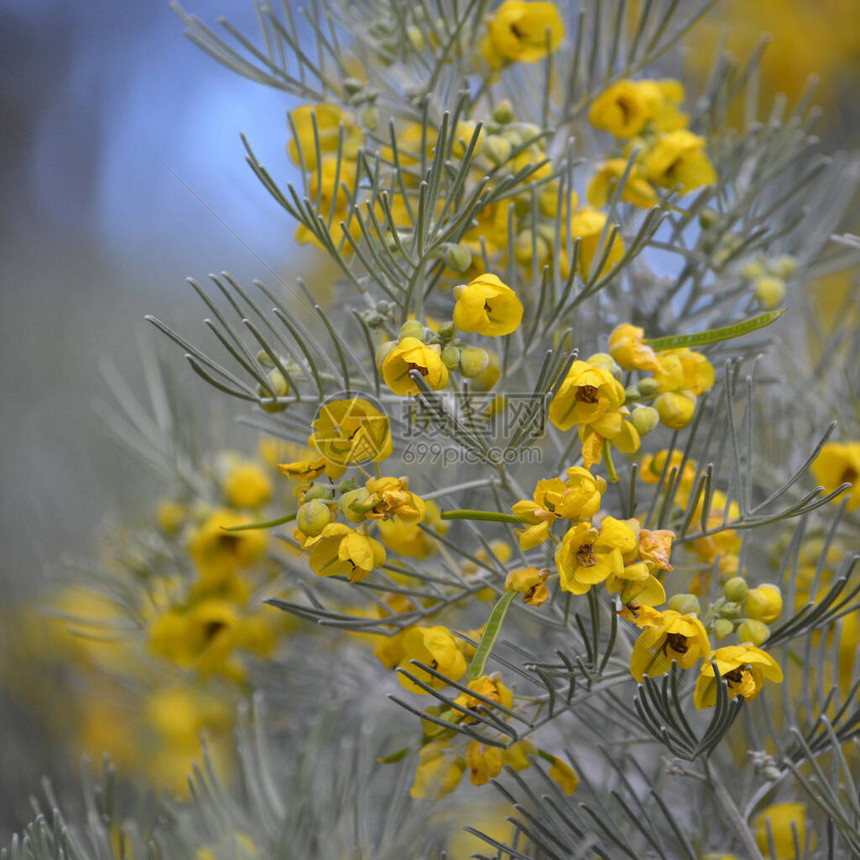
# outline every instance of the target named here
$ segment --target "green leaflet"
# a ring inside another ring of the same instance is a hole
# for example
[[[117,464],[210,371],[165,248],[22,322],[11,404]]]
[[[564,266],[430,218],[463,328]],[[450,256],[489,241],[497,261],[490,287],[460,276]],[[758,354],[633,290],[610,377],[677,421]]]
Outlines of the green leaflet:
[[[512,600],[517,596],[518,592],[511,590],[503,594],[494,607],[489,618],[468,670],[468,680],[475,680],[483,674],[487,662],[494,646],[500,634],[502,625]]]
[[[701,346],[738,337],[768,326],[776,320],[786,309],[771,311],[734,325],[691,334],[670,336],[643,340],[646,344],[656,351],[680,348]]]
[[[386,764],[398,762],[402,760],[415,750],[416,748],[412,746],[408,746],[375,760],[379,763]]]

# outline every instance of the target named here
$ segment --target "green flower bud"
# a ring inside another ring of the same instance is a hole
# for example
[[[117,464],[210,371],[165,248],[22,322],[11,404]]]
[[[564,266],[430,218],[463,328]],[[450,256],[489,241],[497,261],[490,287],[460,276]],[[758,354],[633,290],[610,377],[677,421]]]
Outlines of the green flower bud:
[[[390,311],[392,307],[391,303],[385,300],[380,300],[376,302],[375,309],[379,314],[383,315],[387,315]]]
[[[504,100],[500,103],[499,103],[493,112],[492,117],[495,122],[501,125],[507,124],[513,121],[514,117],[514,114],[512,106],[509,100]]]
[[[314,499],[305,503],[299,508],[296,521],[298,528],[306,535],[310,537],[318,536],[326,526],[334,521],[334,515],[327,505],[320,499]]]
[[[638,388],[636,386],[630,385],[625,390],[625,397],[627,402],[633,401],[637,401],[639,399],[640,395]]]
[[[791,278],[795,273],[798,266],[798,262],[796,258],[790,255],[782,255],[771,261],[770,270],[777,276],[784,279]]]
[[[360,509],[360,501],[366,494],[366,488],[358,488],[341,495],[338,501],[339,510],[346,519],[354,523],[359,523],[365,520],[364,514]]]
[[[500,135],[488,135],[485,140],[483,146],[483,152],[496,166],[501,165],[508,161],[511,155],[512,149],[511,143],[504,137]]]
[[[640,436],[645,436],[655,428],[659,422],[659,413],[653,407],[647,406],[638,406],[633,409],[631,417],[631,421]]]
[[[444,251],[444,258],[447,266],[457,273],[463,273],[467,271],[472,263],[472,255],[469,249],[465,246],[452,244],[447,246]]]
[[[257,360],[261,366],[268,368],[273,368],[274,366],[269,354],[262,350],[257,353]]]
[[[416,320],[408,320],[401,325],[399,336],[401,340],[408,337],[416,338],[423,341],[425,339],[426,333],[424,325]]]
[[[407,37],[416,52],[421,52],[425,46],[425,41],[421,30],[413,25],[406,28]]]
[[[370,131],[374,131],[378,127],[379,119],[379,112],[376,106],[370,105],[361,112],[360,118],[360,122],[362,126]]]
[[[697,596],[689,593],[680,593],[672,596],[667,603],[667,608],[678,612],[681,614],[694,614],[698,616],[701,614],[701,608],[699,600]]]
[[[443,340],[449,340],[455,337],[456,333],[456,328],[453,321],[447,321],[438,325],[437,335]]]
[[[700,212],[698,218],[699,224],[701,228],[706,229],[717,223],[719,219],[719,214],[712,207],[705,207]]]
[[[722,618],[718,618],[714,623],[714,634],[716,639],[720,641],[731,635],[734,629],[734,625],[732,621]]]
[[[737,633],[739,642],[743,643],[748,642],[757,647],[761,646],[768,638],[770,634],[770,630],[768,626],[762,622],[757,620],[748,618],[743,621],[739,627]]]
[[[762,276],[755,281],[755,294],[756,298],[761,305],[766,308],[771,309],[775,308],[782,303],[786,295],[786,286],[784,281],[780,278],[772,276]]]
[[[726,599],[738,603],[742,603],[748,592],[748,586],[746,580],[742,577],[731,577],[724,585],[723,589]]]
[[[356,95],[365,89],[365,84],[363,81],[353,78],[346,78],[343,82],[344,89],[347,95],[352,96]]]
[[[725,600],[720,607],[720,613],[724,618],[735,619],[739,618],[741,615],[741,605],[737,602]]]
[[[467,347],[460,350],[460,370],[463,376],[470,378],[474,378],[480,375],[487,367],[489,363],[489,355],[486,350],[478,347]]]
[[[320,483],[312,483],[303,496],[303,502],[306,503],[313,500],[330,500],[332,496],[331,489],[328,485]]]
[[[277,369],[273,369],[266,375],[271,389],[274,393],[275,397],[284,397],[288,395],[289,391],[289,384],[281,372]],[[261,404],[262,408],[269,413],[281,412],[287,408],[287,404],[284,404],[271,401],[271,393],[262,386],[258,386],[257,391],[261,398],[266,398],[270,402],[265,402]]]
[[[659,389],[659,384],[654,377],[645,377],[640,379],[637,386],[641,395],[648,397],[656,394]]]
[[[744,265],[742,271],[742,275],[745,279],[753,281],[762,276],[766,273],[765,267],[762,261],[758,258],[754,258],[747,261]]]
[[[460,362],[460,357],[461,355],[460,348],[453,345],[450,345],[441,351],[441,357],[442,361],[449,370],[453,370],[457,368]]]
[[[380,326],[384,322],[384,317],[380,314],[375,312],[371,312],[364,316],[364,320],[368,327],[373,328]]]
[[[357,482],[353,479],[345,479],[339,483],[338,488],[339,494],[343,494],[349,492],[358,488],[359,486]]]

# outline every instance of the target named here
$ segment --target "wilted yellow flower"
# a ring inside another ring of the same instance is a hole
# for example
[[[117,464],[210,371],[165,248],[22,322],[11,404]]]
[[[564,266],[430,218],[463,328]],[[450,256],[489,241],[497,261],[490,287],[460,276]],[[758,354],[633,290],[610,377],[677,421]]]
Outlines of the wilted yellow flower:
[[[523,314],[523,306],[517,295],[494,274],[483,274],[461,288],[455,288],[457,299],[453,314],[453,321],[457,328],[464,332],[473,332],[494,337],[510,334],[519,327]]]
[[[523,595],[523,602],[529,605],[538,606],[545,602],[549,596],[548,590],[545,582],[548,574],[547,570],[541,571],[534,567],[527,567],[508,572],[505,583],[505,590],[517,591]]]
[[[557,49],[564,36],[565,29],[557,7],[551,2],[519,0],[505,0],[488,23],[488,32],[481,45],[483,56],[492,68],[499,69],[504,61],[536,62]]]
[[[468,689],[509,709],[513,706],[513,695],[510,689],[503,683],[498,675],[494,676],[483,675],[468,684]],[[468,709],[477,711],[481,708],[487,709],[491,707],[487,703],[468,693],[461,693],[454,701],[459,705]],[[466,717],[466,722],[476,722],[467,717]]]
[[[598,164],[595,173],[587,186],[586,195],[589,203],[594,207],[601,208],[607,205],[615,192],[627,167],[628,161],[622,158],[615,158]],[[658,198],[655,190],[647,180],[641,166],[634,164],[629,173],[620,200],[644,208],[649,208],[655,205]]]
[[[636,642],[631,657],[631,673],[639,683],[645,675],[656,676],[669,672],[673,659],[681,668],[689,669],[700,659],[708,656],[712,648],[703,623],[693,614],[683,615],[673,610],[666,610],[658,614],[640,615],[635,622],[645,628]]]
[[[620,324],[610,334],[608,343],[611,356],[623,370],[656,370],[660,369],[660,363],[652,348],[644,343],[644,329],[628,324]]]
[[[656,570],[672,570],[670,559],[671,547],[676,534],[669,530],[656,530],[640,529],[638,536],[638,554],[641,559],[651,563]]]
[[[847,483],[851,485],[846,493],[850,496],[846,506],[847,511],[854,511],[860,509],[860,441],[852,441],[843,443],[828,442],[822,448],[811,467],[815,480],[824,487],[826,493],[832,492],[842,484]],[[840,504],[843,497],[839,497],[835,501]]]
[[[410,793],[414,799],[439,799],[454,790],[460,783],[466,764],[462,756],[455,755],[438,743],[423,746],[419,754],[419,763]]]
[[[429,387],[434,390],[445,388],[448,383],[448,369],[442,361],[438,345],[430,346],[413,337],[406,337],[387,354],[382,363],[382,373],[385,382],[394,393],[401,395],[416,395],[419,391],[418,385],[408,376],[410,371],[415,370],[420,373]]]
[[[470,772],[470,782],[475,785],[483,785],[500,774],[502,765],[502,750],[498,747],[485,745],[476,740],[471,743],[467,749],[465,756],[466,764]]]
[[[221,480],[221,487],[230,505],[241,508],[257,508],[270,500],[273,492],[272,481],[261,465],[253,461],[240,459],[232,462]]]
[[[291,139],[289,146],[290,157],[297,166],[301,164],[299,149],[304,162],[305,169],[309,171],[316,170],[318,164],[314,137],[312,115],[316,116],[320,151],[323,155],[337,152],[339,136],[339,125],[344,124],[344,143],[342,152],[345,159],[355,159],[362,142],[362,131],[355,124],[351,115],[343,112],[337,105],[323,103],[314,105],[304,105],[289,112],[299,137]]]
[[[558,429],[567,430],[578,424],[587,424],[597,420],[609,411],[617,409],[624,404],[626,397],[624,389],[620,382],[605,368],[583,361],[578,360],[573,362],[564,381],[549,406],[549,419]]]
[[[737,646],[728,646],[715,650],[703,664],[696,686],[694,696],[694,704],[698,710],[715,706],[717,694],[713,662],[717,665],[721,678],[728,683],[728,695],[733,698],[740,695],[747,701],[756,698],[763,686],[766,679],[780,684],[783,679],[783,673],[777,661],[767,653],[752,645],[746,644]]]
[[[685,129],[668,132],[659,138],[645,158],[643,166],[648,180],[668,189],[684,194],[701,187],[716,183],[717,176],[705,149],[705,139]]]
[[[384,547],[376,540],[341,523],[332,523],[324,528],[320,534],[305,541],[305,547],[312,547],[309,562],[312,570],[319,576],[331,576],[336,575],[347,576],[351,582],[362,581],[372,569],[385,563],[386,555]]]
[[[424,627],[418,626],[409,628],[403,633],[402,646],[404,655],[401,660],[400,667],[434,688],[441,688],[445,684],[409,661],[416,660],[426,665],[452,680],[457,681],[466,673],[467,667],[466,660],[455,638],[445,626]],[[415,693],[426,694],[424,690],[403,674],[398,672],[398,679],[405,688]]]
[[[768,829],[772,835],[775,852],[772,860],[795,860],[796,854],[795,845],[799,845],[802,853],[806,844],[806,806],[798,801],[769,805],[757,815],[754,821],[754,828],[756,843],[765,856],[770,860],[771,856],[770,841],[768,835]]]
[[[599,531],[586,522],[580,523],[568,530],[555,552],[555,562],[559,572],[561,589],[576,594],[585,594],[593,585],[604,581],[612,575],[619,575],[624,567],[624,555],[636,548],[636,535],[627,523],[608,516],[604,520]]]
[[[396,517],[405,524],[414,525],[424,519],[426,509],[424,501],[416,494],[408,491],[408,482],[405,478],[384,477],[368,480],[365,489],[358,491],[355,499],[350,505],[350,510],[359,513],[361,517],[368,519],[381,519],[387,517]]]

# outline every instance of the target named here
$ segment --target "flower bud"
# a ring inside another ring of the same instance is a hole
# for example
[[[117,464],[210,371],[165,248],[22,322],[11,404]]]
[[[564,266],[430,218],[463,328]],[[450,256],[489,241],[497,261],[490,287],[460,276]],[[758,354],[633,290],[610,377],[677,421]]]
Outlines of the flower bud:
[[[273,368],[267,375],[268,382],[271,389],[274,393],[275,397],[285,397],[289,392],[289,385],[280,370]],[[270,413],[280,412],[287,408],[287,404],[282,404],[275,402],[271,402],[271,393],[262,386],[258,386],[258,393],[260,397],[270,401],[261,404],[264,410]]]
[[[444,251],[444,258],[447,266],[457,273],[463,273],[467,271],[472,263],[472,255],[468,248],[462,245],[451,244],[446,247]]]
[[[781,255],[772,261],[770,268],[773,273],[778,277],[785,279],[792,277],[796,271],[798,266],[797,260],[794,256],[788,255]]]
[[[422,341],[425,339],[425,334],[426,334],[424,325],[416,320],[408,320],[401,325],[399,336],[401,340],[408,337],[412,337]]]
[[[763,262],[758,258],[754,258],[747,261],[744,265],[741,272],[742,275],[745,279],[753,281],[765,275],[766,271]]]
[[[454,370],[459,366],[461,353],[459,347],[452,345],[450,345],[441,351],[441,357],[442,361],[449,370]]]
[[[639,391],[637,387],[633,385],[628,385],[625,390],[625,396],[626,402],[636,401],[639,399],[640,395]]]
[[[356,95],[365,89],[365,83],[358,79],[349,77],[343,80],[343,87],[347,95],[352,96]]]
[[[358,488],[341,495],[338,501],[338,507],[343,516],[351,522],[356,523],[364,522],[365,518],[363,512],[358,512],[352,508],[366,493],[366,488]]]
[[[483,152],[496,166],[501,165],[508,161],[511,155],[512,149],[511,143],[504,137],[500,135],[488,135],[483,144]]]
[[[615,360],[610,354],[601,352],[590,355],[587,360],[588,363],[603,367],[612,374],[620,377],[621,369]]]
[[[384,316],[388,314],[392,308],[392,304],[385,300],[380,300],[376,302],[375,309],[378,313]]]
[[[655,408],[648,406],[638,406],[634,408],[631,417],[631,421],[640,436],[648,435],[657,425],[659,421],[659,414]]]
[[[264,367],[269,368],[275,367],[268,353],[263,350],[259,350],[256,357],[259,364]]]
[[[387,341],[382,344],[377,352],[376,360],[379,367],[382,367],[383,362],[390,352],[398,346],[397,341]]]
[[[424,36],[419,28],[413,25],[406,28],[406,34],[408,39],[415,51],[420,53],[425,46]]]
[[[453,322],[449,320],[440,324],[438,327],[437,332],[438,336],[443,340],[449,340],[455,337],[456,333],[456,327]]]
[[[339,483],[338,487],[338,491],[340,494],[344,494],[353,490],[357,489],[359,485],[354,479],[345,479]]]
[[[379,117],[379,112],[376,106],[370,105],[361,112],[360,117],[361,125],[373,132],[378,127]]]
[[[654,405],[658,412],[661,422],[670,429],[677,430],[686,427],[692,419],[694,414],[696,399],[694,395],[678,392],[664,392],[656,398]]]
[[[312,500],[331,500],[331,490],[327,485],[320,483],[312,483],[303,496],[303,502],[307,503]]]
[[[159,527],[165,532],[170,535],[177,534],[188,518],[189,514],[187,507],[178,501],[170,500],[163,500],[157,505],[156,516]]]
[[[722,618],[718,618],[714,623],[714,634],[716,639],[720,641],[731,635],[734,629],[734,625],[732,621]]]
[[[759,648],[768,638],[770,634],[770,630],[768,626],[762,622],[754,619],[747,618],[742,622],[737,631],[738,641],[742,643],[748,642]]]
[[[327,525],[334,521],[334,515],[327,505],[319,499],[313,499],[303,504],[298,510],[296,521],[298,527],[306,536],[314,537],[320,534]]]
[[[726,599],[738,603],[742,603],[747,594],[748,588],[746,580],[742,577],[737,576],[731,578],[724,584],[723,589]]]
[[[510,101],[506,99],[499,103],[493,112],[492,117],[495,122],[501,125],[505,125],[513,121],[514,117],[514,113]]]
[[[519,233],[516,237],[513,250],[515,259],[520,265],[527,266],[532,264],[533,252],[537,252],[537,260],[539,264],[549,255],[549,247],[546,241],[540,235],[534,234],[532,230],[526,229]]]
[[[688,593],[680,593],[672,596],[667,604],[667,608],[678,612],[681,614],[693,614],[697,616],[701,614],[701,608],[699,600],[696,595]]]
[[[719,214],[712,207],[705,207],[700,212],[698,218],[699,224],[701,228],[706,229],[718,222],[719,218]]]
[[[647,397],[656,394],[659,390],[659,384],[654,377],[645,377],[640,379],[637,385],[640,394]]]
[[[759,303],[765,308],[772,309],[778,306],[785,299],[786,293],[786,286],[784,281],[780,278],[772,276],[762,276],[755,281],[755,296]]]
[[[741,605],[733,601],[727,600],[722,602],[719,609],[721,615],[726,618],[733,619],[739,618],[741,614]]]
[[[460,371],[462,375],[468,378],[474,378],[480,375],[487,367],[489,363],[489,355],[486,350],[478,347],[467,347],[460,350]]]
[[[747,595],[744,607],[747,617],[756,620],[769,624],[777,620],[782,612],[782,597],[780,589],[774,584],[763,584],[750,590]]]

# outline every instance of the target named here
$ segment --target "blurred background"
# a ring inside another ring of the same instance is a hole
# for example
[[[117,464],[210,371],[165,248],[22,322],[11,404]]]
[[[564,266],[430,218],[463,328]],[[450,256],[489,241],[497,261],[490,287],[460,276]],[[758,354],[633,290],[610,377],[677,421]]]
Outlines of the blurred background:
[[[110,442],[91,406],[94,399],[106,395],[99,364],[109,360],[134,379],[138,334],[149,329],[142,316],[151,312],[177,326],[203,315],[184,279],[226,269],[240,280],[291,281],[297,266],[308,265],[292,241],[293,226],[245,166],[239,132],[245,132],[261,160],[281,184],[292,176],[285,154],[285,111],[294,105],[285,94],[262,88],[221,68],[181,36],[182,25],[163,0],[120,3],[103,0],[0,0],[0,404],[0,543],[0,571],[6,612],[43,589],[49,569],[63,551],[84,556],[94,550],[93,530],[105,513],[116,509],[132,516],[151,506],[153,494],[140,472]],[[859,109],[854,90],[860,47],[860,0],[727,0],[688,44],[691,70],[701,74],[723,38],[741,57],[750,52],[765,29],[774,37],[765,66],[763,101],[768,106],[777,90],[796,96],[810,72],[822,74],[820,99],[829,109],[823,131],[828,148],[856,146]],[[38,789],[39,773],[63,774],[69,768],[47,749],[4,773],[2,796],[21,798]],[[244,0],[196,0],[187,8],[210,25],[223,14],[243,33],[255,30],[254,8]],[[0,845],[27,810],[17,799],[8,821],[0,815]],[[5,726],[0,736],[0,761],[21,738]]]

